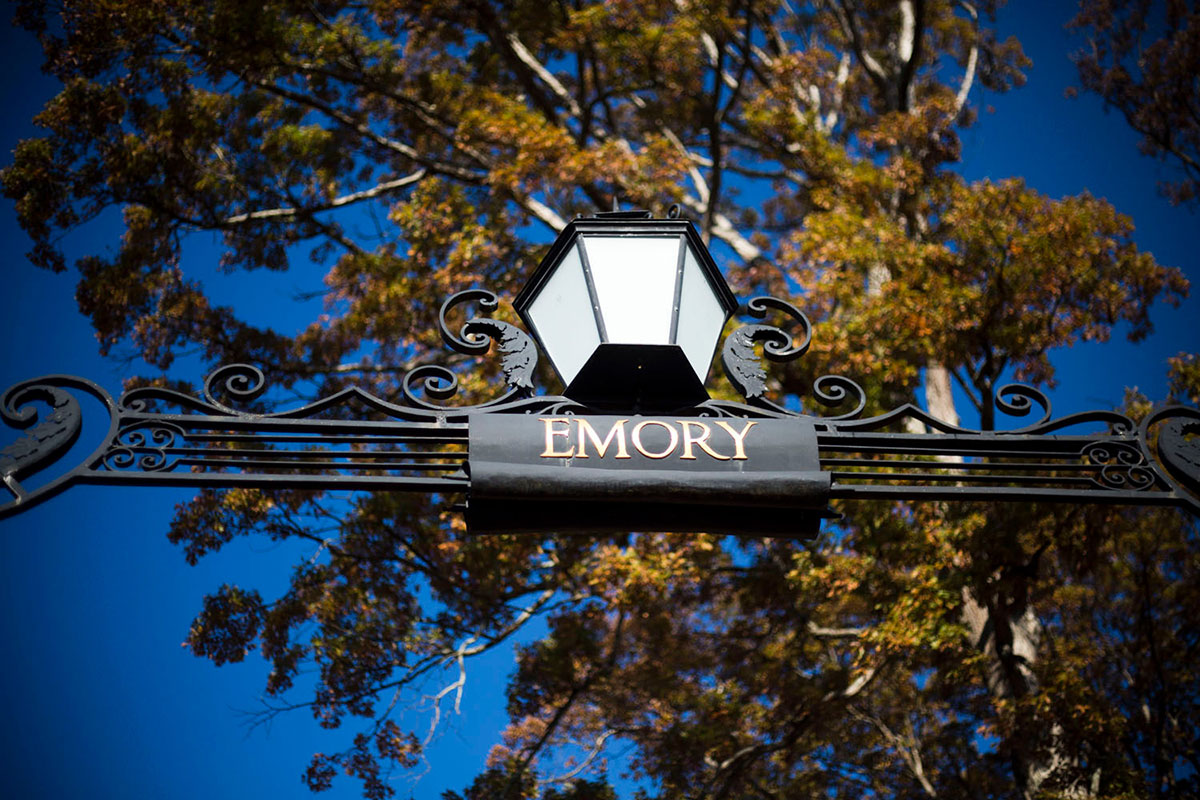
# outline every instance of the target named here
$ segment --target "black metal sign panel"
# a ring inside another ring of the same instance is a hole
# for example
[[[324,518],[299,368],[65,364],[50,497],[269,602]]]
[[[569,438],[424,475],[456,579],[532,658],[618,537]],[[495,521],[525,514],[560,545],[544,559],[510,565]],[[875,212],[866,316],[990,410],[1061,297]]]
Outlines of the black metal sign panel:
[[[606,416],[521,416],[497,415],[474,418],[470,425],[468,525],[473,532],[611,531],[645,529],[781,535],[813,535],[826,506],[830,490],[830,475],[820,470],[815,429],[808,421],[729,418]]]

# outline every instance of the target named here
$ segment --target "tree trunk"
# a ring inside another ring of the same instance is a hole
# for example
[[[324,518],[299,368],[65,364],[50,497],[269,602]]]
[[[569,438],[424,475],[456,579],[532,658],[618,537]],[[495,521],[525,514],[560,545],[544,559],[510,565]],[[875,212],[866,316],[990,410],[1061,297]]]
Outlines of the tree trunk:
[[[955,426],[959,425],[960,419],[956,409],[951,388],[951,378],[948,369],[938,362],[930,362],[926,367],[925,374],[925,394],[927,410],[931,416]]]
[[[1038,658],[1042,635],[1041,623],[1028,603],[1023,582],[1011,596],[1004,596],[1001,589],[990,596],[978,597],[974,591],[964,587],[962,617],[975,645],[987,655],[987,683],[990,694],[996,700],[1015,700],[1039,690],[1034,667]],[[1055,724],[1049,733],[1049,748],[1045,753],[1021,752],[1022,748],[1015,748],[1013,763],[1014,777],[1024,800],[1033,800],[1050,777],[1072,762],[1060,745],[1061,729]],[[949,371],[940,363],[932,362],[926,367],[925,394],[926,407],[931,416],[953,425],[960,423],[953,398]],[[1096,794],[1091,787],[1074,786],[1064,791],[1063,796],[1082,800]],[[940,461],[953,462],[960,460],[954,456],[939,456]]]

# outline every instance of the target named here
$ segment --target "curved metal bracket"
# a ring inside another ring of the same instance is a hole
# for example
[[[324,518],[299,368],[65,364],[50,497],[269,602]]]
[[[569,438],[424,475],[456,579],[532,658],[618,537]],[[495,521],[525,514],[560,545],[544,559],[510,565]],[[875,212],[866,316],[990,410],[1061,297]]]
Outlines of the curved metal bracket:
[[[744,313],[763,320],[770,310],[782,312],[796,322],[800,329],[800,342],[795,344],[792,334],[777,326],[762,324],[745,324],[734,330],[726,339],[722,348],[722,364],[726,377],[734,387],[751,405],[789,415],[794,413],[766,399],[767,373],[753,346],[761,342],[767,360],[777,363],[790,361],[806,354],[812,340],[812,325],[806,315],[790,302],[768,296],[758,296],[745,303]],[[828,419],[854,419],[865,409],[866,393],[855,381],[840,376],[826,375],[817,379],[813,386],[813,397],[823,406],[832,408],[854,402],[852,410]]]
[[[23,492],[17,481],[56,459],[74,444],[82,428],[79,404],[72,395],[58,387],[35,380],[11,387],[0,399],[0,414],[8,424],[19,429],[31,428],[26,434],[0,452],[0,477],[19,497]],[[34,426],[37,416],[29,404],[40,400],[52,409]]]
[[[501,368],[509,389],[523,391],[526,395],[533,392],[532,376],[537,363],[537,347],[530,336],[519,328],[509,323],[489,318],[473,317],[464,324],[457,336],[447,322],[447,312],[458,305],[477,300],[481,309],[491,312],[498,307],[498,298],[494,293],[483,289],[472,289],[453,295],[444,302],[439,311],[439,328],[444,341],[452,350],[469,355],[481,355],[487,352],[493,340],[502,354]]]
[[[0,452],[0,479],[14,497],[6,503],[0,503],[0,516],[35,505],[56,495],[70,486],[87,466],[97,460],[117,434],[118,412],[110,394],[91,381],[68,375],[50,375],[17,383],[0,395],[0,418],[12,427],[30,430]],[[27,490],[19,481],[47,468],[68,452],[78,439],[82,429],[82,411],[76,398],[70,393],[71,389],[81,390],[93,396],[103,404],[109,416],[109,426],[106,434],[97,447],[80,466],[32,490]],[[38,422],[34,402],[46,403],[51,410]]]
[[[788,302],[767,296],[759,296],[750,300],[744,307],[745,313],[760,319],[764,319],[769,309],[781,311],[793,318],[801,326],[801,342],[794,345],[792,335],[777,326],[762,324],[745,324],[734,330],[726,339],[722,349],[722,363],[727,379],[747,401],[753,403],[764,398],[767,390],[767,374],[754,349],[754,343],[762,343],[765,357],[774,362],[785,362],[797,358],[806,352],[811,342],[811,323],[803,312]]]

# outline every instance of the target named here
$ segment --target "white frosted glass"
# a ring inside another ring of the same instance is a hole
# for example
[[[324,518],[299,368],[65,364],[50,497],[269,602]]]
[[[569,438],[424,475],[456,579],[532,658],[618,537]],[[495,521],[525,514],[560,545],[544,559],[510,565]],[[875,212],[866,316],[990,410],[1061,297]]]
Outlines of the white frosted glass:
[[[565,383],[570,384],[600,342],[594,315],[577,247],[572,247],[531,303],[527,312],[550,359]]]
[[[689,247],[685,259],[677,335],[677,340],[702,383],[706,379],[716,345],[724,324],[726,316],[717,295]]]
[[[584,242],[608,341],[615,343],[638,344],[670,344],[670,325],[673,306],[680,237],[620,237],[586,236]]]

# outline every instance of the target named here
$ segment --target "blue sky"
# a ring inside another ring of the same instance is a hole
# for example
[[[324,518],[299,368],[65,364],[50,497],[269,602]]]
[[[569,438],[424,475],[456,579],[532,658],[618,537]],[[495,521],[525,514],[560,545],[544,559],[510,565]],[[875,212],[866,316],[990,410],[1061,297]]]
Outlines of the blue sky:
[[[347,734],[320,730],[303,710],[281,717],[272,726],[249,729],[245,712],[257,709],[267,667],[255,659],[218,669],[180,646],[203,595],[225,582],[259,587],[265,595],[282,587],[299,550],[288,546],[240,542],[190,568],[164,536],[174,505],[191,496],[187,490],[79,487],[0,525],[0,708],[0,770],[8,796],[16,798],[281,798],[309,796],[299,777],[313,752],[345,747]],[[1027,86],[1009,95],[975,94],[976,105],[996,107],[964,135],[963,175],[972,179],[1020,176],[1051,197],[1090,191],[1134,218],[1139,246],[1199,279],[1195,249],[1197,213],[1171,207],[1155,193],[1155,181],[1168,176],[1164,167],[1137,154],[1135,136],[1094,97],[1065,100],[1062,93],[1074,76],[1067,55],[1076,42],[1061,29],[1071,3],[1018,3],[1000,29],[1019,35],[1034,63]],[[27,245],[7,200],[0,203],[0,238],[6,249],[4,292],[0,293],[0,387],[49,372],[85,375],[115,393],[134,366],[99,358],[92,332],[73,302],[74,277],[35,270],[22,257]],[[1126,385],[1137,385],[1153,397],[1165,393],[1165,358],[1182,350],[1200,350],[1200,289],[1180,309],[1156,308],[1157,334],[1134,348],[1122,338],[1057,354],[1060,388],[1051,394],[1057,414],[1119,404]],[[502,724],[503,684],[513,665],[511,653],[499,653],[471,671],[461,714],[442,731],[427,774],[415,783],[399,781],[400,797],[436,798],[444,788],[461,789],[482,766],[486,747]],[[28,121],[55,88],[39,71],[36,44],[18,31],[3,30],[4,127],[0,137],[5,163],[15,142],[36,133]],[[318,274],[308,267],[281,284],[271,275],[248,291],[246,278],[224,279],[213,270],[215,251],[200,244],[189,257],[222,298],[274,303],[282,326],[305,324],[317,312],[293,300],[296,293],[317,287]],[[70,241],[78,249],[110,247],[120,230],[101,224]],[[342,779],[326,797],[357,797],[356,784]],[[0,429],[0,447],[16,437]]]

